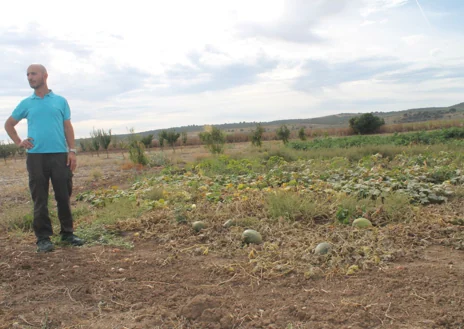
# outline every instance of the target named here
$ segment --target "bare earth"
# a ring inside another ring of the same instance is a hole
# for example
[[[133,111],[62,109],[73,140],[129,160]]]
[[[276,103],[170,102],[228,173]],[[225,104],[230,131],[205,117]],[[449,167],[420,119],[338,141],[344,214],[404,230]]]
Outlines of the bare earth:
[[[212,274],[212,265],[224,263],[224,259],[207,256],[176,255],[175,260],[156,239],[135,243],[135,248],[129,251],[102,247],[60,248],[50,254],[38,254],[34,252],[33,240],[21,243],[3,238],[0,242],[2,252],[0,278],[0,328],[269,328],[464,328],[464,252],[433,245],[426,249],[422,259],[413,262],[392,264],[387,268],[380,268],[354,276],[329,279],[307,280],[290,276],[269,280],[260,280],[246,275]]]
[[[228,328],[464,328],[464,251],[432,243],[415,257],[400,259],[386,265],[362,271],[352,276],[336,276],[306,279],[300,275],[290,274],[268,278],[252,274],[244,270],[224,271],[224,267],[234,264],[242,264],[248,261],[248,250],[229,257],[213,252],[205,255],[192,249],[174,253],[172,247],[184,238],[181,231],[177,240],[167,241],[154,237],[143,240],[129,232],[126,237],[136,245],[130,250],[99,246],[86,246],[78,248],[59,246],[50,254],[36,254],[35,241],[32,235],[20,238],[4,234],[0,235],[0,328]],[[201,234],[190,238],[189,243],[193,247],[204,242],[205,237]]]

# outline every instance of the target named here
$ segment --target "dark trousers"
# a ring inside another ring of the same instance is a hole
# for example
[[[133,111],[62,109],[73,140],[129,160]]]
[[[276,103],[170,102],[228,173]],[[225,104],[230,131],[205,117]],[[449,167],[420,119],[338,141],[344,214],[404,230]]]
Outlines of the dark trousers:
[[[72,178],[73,174],[67,164],[67,153],[28,153],[26,162],[29,175],[29,185],[34,207],[34,213],[33,226],[35,234],[38,239],[47,238],[53,235],[52,225],[50,220],[48,207],[49,185],[50,180],[51,180],[57,204],[58,216],[61,226],[61,234],[71,234],[73,231],[73,221],[70,204],[70,197],[72,193]]]

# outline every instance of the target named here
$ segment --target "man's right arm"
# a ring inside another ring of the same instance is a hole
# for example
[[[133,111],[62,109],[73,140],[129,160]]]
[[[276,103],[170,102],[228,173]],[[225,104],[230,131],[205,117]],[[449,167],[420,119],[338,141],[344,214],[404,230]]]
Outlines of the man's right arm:
[[[10,116],[6,121],[4,126],[6,131],[9,136],[17,146],[22,147],[29,149],[33,147],[33,145],[29,139],[21,140],[21,138],[19,137],[15,127],[19,122],[19,121]]]

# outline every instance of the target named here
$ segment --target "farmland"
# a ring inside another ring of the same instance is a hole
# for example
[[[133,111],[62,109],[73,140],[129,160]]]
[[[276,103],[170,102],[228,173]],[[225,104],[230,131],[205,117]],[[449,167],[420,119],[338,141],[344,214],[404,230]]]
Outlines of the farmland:
[[[107,158],[79,154],[79,166],[75,176],[73,207],[77,234],[86,239],[87,244],[80,248],[63,247],[55,236],[56,251],[49,254],[35,254],[24,159],[2,163],[0,178],[6,188],[0,191],[1,245],[0,328],[375,328],[461,328],[463,324],[464,286],[464,163],[462,137],[458,128],[453,135],[436,133],[379,137],[320,138],[304,142],[291,141],[287,147],[277,142],[265,142],[260,149],[247,143],[228,144],[224,155],[210,156],[201,145],[166,151],[154,150],[149,152],[150,165],[142,168],[123,159],[120,153],[113,153]],[[246,228],[261,232],[263,244],[245,244],[240,236]],[[374,226],[366,228],[352,227],[353,220],[360,217],[368,219]],[[331,245],[328,254],[318,254],[313,251],[321,241]],[[191,228],[194,221],[202,221],[206,227],[198,232]],[[59,229],[51,197],[52,218],[56,233]]]

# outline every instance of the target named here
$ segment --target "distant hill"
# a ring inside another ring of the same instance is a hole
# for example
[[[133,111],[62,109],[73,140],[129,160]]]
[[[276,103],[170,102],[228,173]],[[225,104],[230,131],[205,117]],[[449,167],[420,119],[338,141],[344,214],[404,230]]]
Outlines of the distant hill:
[[[223,131],[231,133],[236,132],[246,132],[255,128],[256,124],[260,123],[267,131],[272,131],[284,124],[291,128],[302,127],[314,129],[321,128],[325,128],[348,127],[350,118],[364,114],[362,113],[342,113],[340,114],[332,115],[308,119],[291,119],[266,122],[243,122],[222,124],[213,125]],[[464,102],[458,104],[446,107],[440,107],[418,108],[399,111],[381,112],[371,112],[375,115],[385,119],[386,124],[392,124],[416,122],[420,122],[434,120],[457,120],[464,119]],[[160,131],[173,129],[179,132],[185,131],[189,134],[197,133],[203,131],[204,125],[188,125],[148,131],[137,133],[142,136],[153,134],[156,139]],[[128,136],[128,134],[115,135],[120,138]]]

